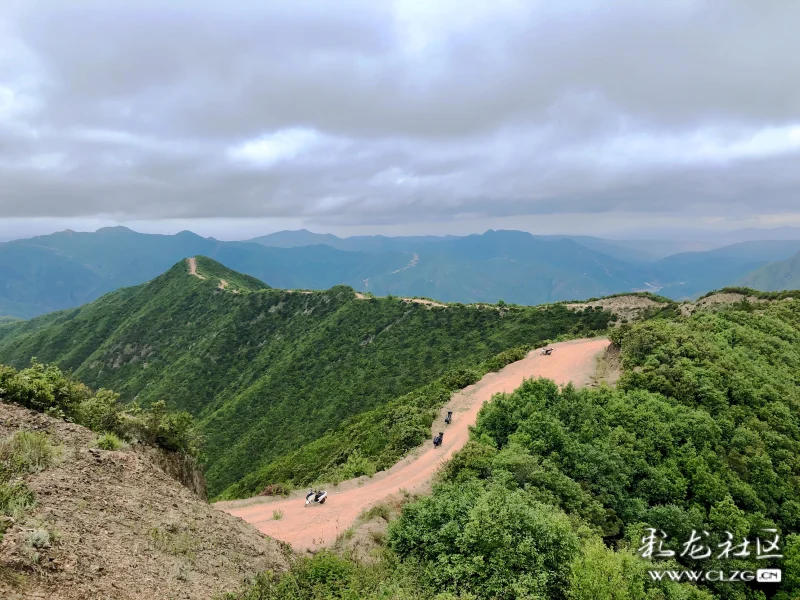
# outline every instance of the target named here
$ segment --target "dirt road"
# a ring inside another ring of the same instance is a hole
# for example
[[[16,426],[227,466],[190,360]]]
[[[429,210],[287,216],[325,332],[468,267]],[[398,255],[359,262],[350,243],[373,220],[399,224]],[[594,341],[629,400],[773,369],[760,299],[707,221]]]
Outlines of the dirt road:
[[[430,441],[389,469],[372,477],[348,481],[328,489],[329,498],[325,505],[305,507],[302,492],[285,499],[273,499],[260,497],[239,501],[217,503],[217,507],[252,524],[267,535],[290,543],[295,550],[311,549],[330,544],[353,523],[361,512],[402,489],[415,493],[426,491],[436,470],[469,440],[468,427],[475,423],[479,409],[497,393],[514,391],[525,379],[539,376],[551,379],[561,385],[571,381],[577,385],[585,385],[595,370],[595,357],[609,345],[609,340],[593,339],[559,343],[552,346],[555,350],[551,356],[541,356],[538,350],[529,353],[527,357],[509,365],[498,372],[488,374],[475,384],[454,395],[433,426],[435,432],[444,431],[444,442],[440,448],[434,449]],[[452,425],[445,426],[442,419],[448,409],[454,411]],[[273,511],[281,511],[282,517],[278,520],[273,519]]]
[[[205,279],[205,277],[197,273],[196,257],[186,258],[188,264],[189,274],[197,277],[200,279]]]

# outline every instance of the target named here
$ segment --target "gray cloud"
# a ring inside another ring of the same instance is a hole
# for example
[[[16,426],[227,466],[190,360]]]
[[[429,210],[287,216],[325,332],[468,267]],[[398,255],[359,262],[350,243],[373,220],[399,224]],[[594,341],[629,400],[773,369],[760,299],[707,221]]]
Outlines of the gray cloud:
[[[392,225],[463,218],[569,214],[611,219],[615,213],[677,212],[745,216],[797,212],[800,147],[800,80],[794,76],[800,49],[800,4],[702,1],[656,2],[621,1],[548,3],[517,0],[464,8],[462,3],[391,2],[213,2],[89,1],[70,3],[45,1],[0,6],[0,217],[105,217],[126,220],[249,217],[292,219],[323,225]]]

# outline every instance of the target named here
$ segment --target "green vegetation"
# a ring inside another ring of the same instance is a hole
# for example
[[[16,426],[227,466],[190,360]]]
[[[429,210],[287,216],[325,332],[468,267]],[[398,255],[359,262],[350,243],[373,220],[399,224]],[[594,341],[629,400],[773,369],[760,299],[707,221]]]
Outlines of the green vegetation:
[[[240,598],[519,598],[637,600],[795,600],[800,590],[800,300],[744,307],[738,303],[685,317],[660,315],[658,319],[614,329],[613,339],[621,348],[624,373],[616,388],[560,389],[548,380],[530,380],[512,394],[500,395],[482,409],[468,445],[450,461],[432,495],[406,505],[400,517],[391,523],[383,557],[369,566],[328,552],[300,561],[284,576],[265,574]],[[784,568],[781,585],[733,583],[687,584],[650,581],[648,569],[753,570],[767,567]],[[764,529],[777,531],[784,559],[757,560],[752,546],[750,556],[719,558],[718,553],[730,531],[736,542],[773,539]],[[650,526],[668,533],[665,547],[676,551],[675,558],[646,560],[637,551]],[[715,552],[706,560],[679,556],[694,529]]]
[[[3,466],[3,471],[9,474],[25,474],[43,471],[54,463],[60,455],[60,448],[52,445],[47,434],[41,432],[19,431],[12,436],[0,442],[0,462]]]
[[[96,442],[96,446],[101,449],[109,451],[121,450],[124,447],[124,443],[114,433],[105,433],[98,438]]]
[[[800,288],[800,252],[785,260],[769,263],[755,270],[740,280],[740,283],[746,286],[768,291],[785,290],[794,290]]]
[[[19,519],[35,506],[35,495],[20,478],[24,475],[43,471],[57,461],[61,453],[60,447],[53,445],[45,433],[20,430],[0,441],[0,542],[9,526]]]
[[[103,389],[94,392],[85,385],[66,375],[56,365],[46,365],[35,361],[30,368],[19,371],[0,364],[0,401],[19,404],[27,408],[77,423],[95,431],[134,443],[142,443],[195,456],[200,452],[200,440],[189,413],[168,411],[164,402],[156,402],[145,410],[137,403],[122,405],[117,394],[109,390]],[[21,444],[15,455],[24,457],[35,456],[44,446],[39,434],[31,433],[16,442]]]
[[[563,306],[487,308],[456,306],[440,308],[389,298],[358,300],[350,287],[338,286],[326,291],[303,294],[274,289],[203,257],[197,257],[197,270],[205,279],[190,276],[185,260],[145,285],[116,291],[91,304],[0,328],[0,360],[21,368],[34,356],[73,372],[76,378],[94,388],[114,388],[125,402],[136,400],[152,414],[164,411],[163,400],[170,409],[194,414],[205,440],[210,495],[217,495],[247,476],[246,481],[225,493],[226,497],[257,493],[270,483],[307,483],[323,475],[344,478],[384,468],[426,437],[435,410],[448,399],[450,393],[504,363],[496,355],[526,345],[535,345],[562,335],[579,336],[604,331],[611,315],[598,309],[576,313]],[[97,431],[119,432],[92,419]],[[222,278],[230,284],[223,291],[218,288]],[[172,423],[179,430],[189,423]],[[380,438],[389,435],[388,446]]]

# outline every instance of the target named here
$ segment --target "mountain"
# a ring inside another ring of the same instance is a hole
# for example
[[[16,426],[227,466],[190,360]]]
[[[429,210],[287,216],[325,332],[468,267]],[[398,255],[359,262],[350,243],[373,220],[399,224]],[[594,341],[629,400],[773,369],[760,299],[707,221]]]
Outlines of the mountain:
[[[675,299],[682,299],[694,297],[707,291],[733,285],[741,281],[747,274],[771,261],[782,259],[800,250],[800,240],[762,240],[735,244],[703,252],[677,254],[660,260],[652,265],[654,276],[660,282],[659,293]]]
[[[589,249],[568,239],[542,240],[525,232],[488,230],[485,234],[468,236],[454,240],[419,245],[412,259],[404,269],[370,278],[364,288],[380,295],[388,293],[434,297],[443,301],[478,302],[493,302],[500,298],[510,303],[534,304],[612,294],[643,287],[647,271],[642,268]]]
[[[691,298],[715,288],[734,285],[749,272],[771,261],[784,260],[800,249],[800,241],[771,240],[748,242],[701,252],[681,253],[658,259],[666,247],[639,241],[616,241],[584,236],[535,236],[525,232],[501,230],[466,236],[428,236],[406,237],[364,236],[342,238],[305,231],[281,232],[250,242],[223,242],[186,231],[173,235],[142,234],[123,227],[112,227],[89,233],[63,232],[0,244],[0,316],[27,318],[88,303],[113,290],[146,282],[186,256],[206,255],[230,267],[281,288],[323,290],[341,284],[378,295],[424,296],[452,302],[506,302],[530,305],[641,290],[657,291],[673,298]]]
[[[309,232],[288,232],[275,243],[299,243],[291,247],[271,247],[249,242],[222,242],[185,231],[175,235],[141,234],[120,226],[91,233],[66,232],[0,244],[0,314],[26,318],[87,303],[110,291],[150,280],[185,256],[208,255],[234,269],[283,288],[324,289],[340,284],[379,294],[435,296],[448,301],[471,302],[495,302],[499,298],[515,303],[531,304],[615,293],[643,286],[645,278],[639,265],[633,265],[562,238],[544,240],[523,232],[493,231],[466,237],[400,237],[366,236],[341,240],[337,248],[325,244],[304,245],[299,242],[329,241],[335,236],[318,236]]]
[[[738,283],[743,286],[766,291],[776,291],[800,289],[800,252],[786,260],[769,263],[745,275]]]
[[[382,405],[458,369],[473,367],[510,348],[539,343],[568,332],[604,329],[611,315],[601,311],[572,312],[562,305],[505,309],[460,306],[438,307],[391,298],[359,300],[351,287],[337,286],[325,291],[302,293],[273,288],[253,278],[234,271],[207,257],[196,257],[196,276],[185,259],[146,283],[117,290],[89,304],[25,321],[0,324],[0,361],[21,368],[33,358],[56,363],[93,388],[114,388],[126,401],[136,399],[145,404],[165,399],[171,407],[191,412],[197,418],[206,441],[209,490],[215,495],[250,473],[312,441],[350,417]],[[410,438],[402,445],[417,440],[418,427]]]
[[[458,239],[458,236],[405,236],[389,237],[380,235],[366,236],[353,236],[345,238],[340,238],[331,234],[317,234],[304,229],[292,231],[288,230],[282,231],[255,238],[248,241],[271,247],[282,247],[286,248],[316,245],[326,245],[340,250],[364,252],[413,252],[421,244]]]
[[[26,318],[83,304],[121,287],[139,284],[159,275],[177,261],[187,256],[204,255],[216,257],[234,268],[282,287],[324,289],[340,283],[358,282],[376,272],[397,269],[409,260],[404,254],[371,254],[338,251],[327,246],[319,246],[293,249],[269,248],[256,244],[237,242],[222,242],[186,231],[173,235],[142,234],[123,227],[102,228],[94,233],[63,232],[0,244],[0,314]]]

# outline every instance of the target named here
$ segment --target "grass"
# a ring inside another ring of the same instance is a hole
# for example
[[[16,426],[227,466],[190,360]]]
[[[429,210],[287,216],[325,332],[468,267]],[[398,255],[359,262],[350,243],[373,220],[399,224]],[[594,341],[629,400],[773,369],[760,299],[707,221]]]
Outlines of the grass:
[[[55,463],[61,457],[61,448],[52,444],[47,434],[39,432],[19,431],[0,441],[0,464],[3,470],[10,475],[36,473],[44,470]]]
[[[190,530],[178,525],[171,524],[161,528],[155,527],[150,530],[150,538],[152,546],[161,551],[174,556],[183,556],[192,560],[196,557],[196,553],[201,547],[201,543],[196,534]]]
[[[119,450],[123,448],[125,444],[119,437],[112,433],[107,432],[96,439],[95,445],[102,450],[113,451]]]
[[[40,472],[54,464],[61,455],[61,448],[52,444],[46,433],[25,431],[18,431],[0,441],[0,541],[8,529],[34,507],[36,503],[35,496],[24,481],[12,481],[16,476]]]
[[[284,514],[282,510],[276,509],[278,510],[273,510],[272,515],[272,519],[275,520],[280,520],[283,518]]]
[[[388,522],[391,518],[394,511],[390,505],[384,502],[382,502],[365,511],[358,517],[364,521],[368,521],[374,518],[379,517]]]
[[[24,482],[16,482],[12,483],[0,482],[0,516],[8,518],[4,520],[0,520],[0,540],[2,537],[2,533],[10,523],[17,520],[25,513],[34,507],[36,503],[34,494],[27,486]]]

